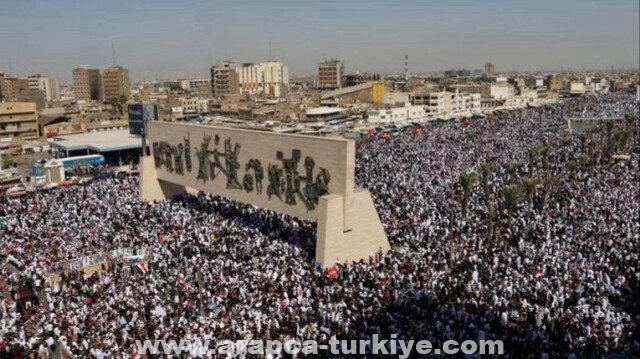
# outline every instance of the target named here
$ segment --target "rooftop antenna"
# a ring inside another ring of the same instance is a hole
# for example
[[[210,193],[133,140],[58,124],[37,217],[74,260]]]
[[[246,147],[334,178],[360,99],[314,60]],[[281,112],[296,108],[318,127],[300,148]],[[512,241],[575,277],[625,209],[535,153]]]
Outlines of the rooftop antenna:
[[[112,49],[112,58],[113,66],[116,66],[115,51],[115,49],[113,41],[112,41],[111,45]]]

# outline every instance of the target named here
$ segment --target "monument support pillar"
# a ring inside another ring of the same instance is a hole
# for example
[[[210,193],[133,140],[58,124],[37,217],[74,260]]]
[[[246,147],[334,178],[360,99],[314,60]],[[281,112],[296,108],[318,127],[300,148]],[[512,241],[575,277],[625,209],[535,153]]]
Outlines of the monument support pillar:
[[[390,246],[369,192],[361,188],[356,188],[348,202],[338,195],[326,195],[319,198],[315,260],[317,264],[325,268],[329,267],[338,262],[346,262],[357,261],[361,259],[367,259],[378,252],[386,253],[390,248]],[[345,223],[349,223],[349,228],[345,228]],[[345,203],[351,207],[345,209]],[[344,216],[349,216],[348,220]]]

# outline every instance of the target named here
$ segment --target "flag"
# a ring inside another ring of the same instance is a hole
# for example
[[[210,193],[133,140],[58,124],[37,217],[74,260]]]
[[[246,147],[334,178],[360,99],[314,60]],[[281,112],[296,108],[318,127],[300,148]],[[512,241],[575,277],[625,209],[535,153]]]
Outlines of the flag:
[[[142,272],[146,274],[148,270],[146,264],[142,261],[143,257],[141,256],[132,256],[128,258],[128,263],[130,266],[139,268]]]
[[[335,280],[337,277],[337,269],[335,265],[330,267],[325,270],[325,275],[327,275],[327,277],[333,280]]]

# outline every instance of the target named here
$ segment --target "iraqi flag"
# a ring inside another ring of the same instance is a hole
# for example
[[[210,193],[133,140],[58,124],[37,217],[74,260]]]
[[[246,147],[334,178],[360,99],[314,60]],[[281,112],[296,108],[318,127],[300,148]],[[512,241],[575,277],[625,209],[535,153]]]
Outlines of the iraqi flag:
[[[325,275],[332,280],[335,280],[337,277],[337,269],[335,265],[334,266],[328,267],[325,271]]]
[[[136,256],[132,256],[128,258],[128,263],[130,266],[139,268],[142,272],[146,274],[148,270],[146,264],[142,261],[143,257],[138,255]]]

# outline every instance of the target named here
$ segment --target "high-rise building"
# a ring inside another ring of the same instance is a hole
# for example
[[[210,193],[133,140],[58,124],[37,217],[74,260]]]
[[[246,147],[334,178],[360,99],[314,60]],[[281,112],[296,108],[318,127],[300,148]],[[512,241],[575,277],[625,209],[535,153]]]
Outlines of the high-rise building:
[[[35,103],[15,102],[5,102],[0,104],[0,137],[19,137],[27,139],[31,139],[39,137],[37,118],[38,117]]]
[[[0,99],[3,101],[18,101],[20,94],[24,91],[29,89],[29,83],[27,79],[23,78],[8,77],[2,76],[0,79]]]
[[[491,76],[495,74],[495,68],[493,63],[489,62],[486,62],[484,66],[484,75],[489,76]]]
[[[342,87],[342,79],[344,72],[344,67],[342,62],[336,59],[332,60],[324,61],[318,64],[318,80],[317,87],[321,89],[336,89]]]
[[[102,101],[102,81],[99,70],[87,67],[81,67],[73,70],[72,75],[76,100],[81,101]]]
[[[239,74],[235,71],[236,67],[235,63],[227,61],[217,65],[213,66],[210,71],[211,77],[211,84],[212,94],[214,97],[238,94],[239,92]]]
[[[44,97],[46,101],[51,101],[59,99],[59,86],[58,81],[54,78],[42,76],[39,74],[28,76],[27,75],[27,79],[29,84],[29,89],[34,90],[39,90],[44,93]]]
[[[106,101],[123,96],[128,100],[130,99],[131,95],[128,69],[118,66],[114,66],[108,68],[103,71],[102,81],[103,85],[103,99]]]
[[[286,93],[286,88],[289,83],[288,68],[282,63],[278,61],[270,61],[259,63],[245,63],[235,69],[238,74],[239,89],[241,93],[254,94],[263,94],[274,97],[283,97]]]

